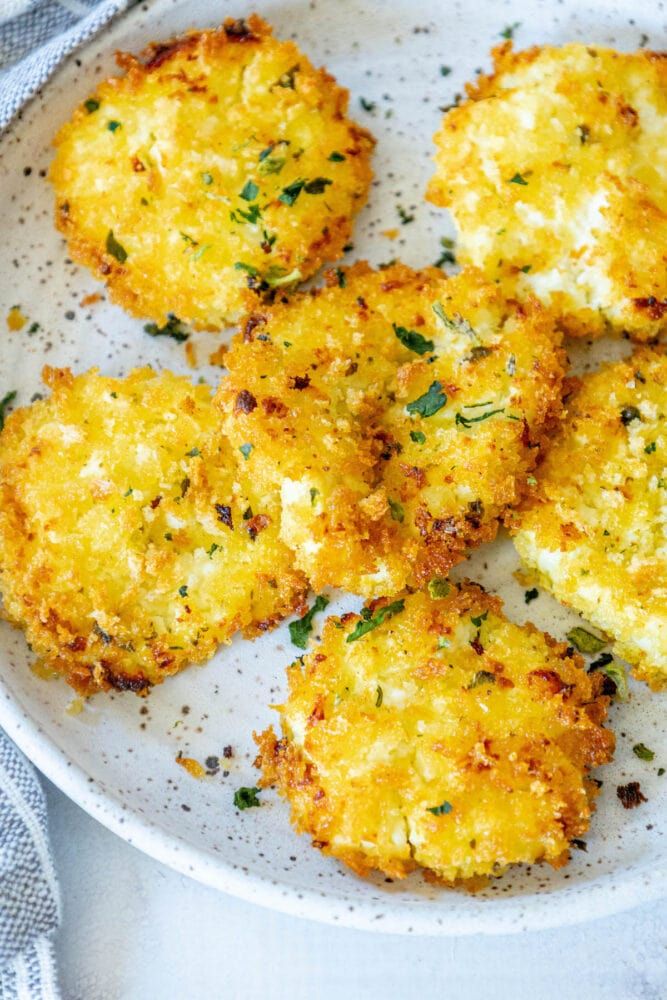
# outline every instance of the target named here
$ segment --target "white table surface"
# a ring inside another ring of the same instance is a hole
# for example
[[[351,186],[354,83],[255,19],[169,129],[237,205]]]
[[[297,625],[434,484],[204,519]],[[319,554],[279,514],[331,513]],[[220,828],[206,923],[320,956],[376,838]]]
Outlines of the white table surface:
[[[46,782],[51,832],[63,896],[63,924],[56,943],[64,998],[72,1000],[372,1000],[441,998],[447,1000],[659,1000],[667,999],[667,904],[649,905],[612,918],[556,930],[515,936],[451,938],[403,938],[323,926],[272,912],[212,891],[170,870],[123,843]]]

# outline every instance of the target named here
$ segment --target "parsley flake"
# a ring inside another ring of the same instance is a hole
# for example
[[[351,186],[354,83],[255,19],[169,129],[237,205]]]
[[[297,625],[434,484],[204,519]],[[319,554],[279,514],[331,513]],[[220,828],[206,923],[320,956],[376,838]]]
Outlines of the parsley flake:
[[[283,189],[278,199],[280,202],[286,205],[291,206],[295,203],[304,186],[305,182],[304,180],[296,180]]]
[[[184,598],[188,595],[188,586],[186,585],[181,585],[178,590],[179,595]]]
[[[410,437],[413,442],[420,444],[424,444],[426,440],[425,434],[421,431],[416,431],[412,430],[410,433]]]
[[[434,599],[446,598],[450,592],[450,586],[448,580],[443,577],[433,577],[428,583],[428,592],[431,598]]]
[[[241,191],[239,197],[249,202],[254,200],[259,193],[259,188],[255,182],[251,180],[248,180]]]
[[[5,395],[0,402],[0,432],[4,427],[7,410],[17,396],[17,391],[13,390],[5,394]]]
[[[446,405],[447,401],[447,397],[442,388],[440,381],[433,381],[426,393],[406,405],[406,409],[409,414],[416,414],[424,418],[429,417],[433,415]]]
[[[424,338],[418,331],[411,330],[393,323],[392,325],[395,335],[406,348],[420,355],[434,351],[434,344],[433,340]]]
[[[528,186],[528,182],[520,173],[516,172],[509,180],[509,183],[513,183],[524,186]]]
[[[89,98],[84,102],[84,106],[88,113],[90,114],[98,110],[100,106],[100,102],[93,98]]]
[[[149,323],[144,325],[144,330],[148,335],[153,337],[164,336],[168,337],[179,343],[186,342],[189,338],[190,334],[184,330],[182,322],[175,315],[169,315],[167,322],[162,327],[158,327],[156,323]]]
[[[440,805],[432,807],[428,807],[428,811],[434,815],[438,816],[441,815],[447,815],[451,813],[453,809],[452,804],[445,799]]]
[[[259,807],[261,804],[258,798],[259,788],[255,787],[241,787],[234,792],[234,805],[237,809],[242,810],[253,807]]]
[[[334,151],[329,155],[328,160],[332,162],[343,162],[346,158],[344,155],[337,151]]]
[[[372,614],[369,608],[363,608],[361,614],[361,620],[357,624],[354,629],[347,637],[346,642],[349,643],[357,640],[381,625],[387,620],[404,609],[404,599],[400,599],[390,604],[378,608],[375,614]]]
[[[251,452],[253,449],[253,443],[245,443],[239,447],[239,451],[243,454],[245,460],[247,461]]]
[[[567,633],[567,639],[579,652],[589,654],[595,654],[601,651],[607,644],[604,640],[581,627],[575,627]]]
[[[114,236],[113,231],[109,230],[106,240],[106,251],[110,254],[122,264],[127,260],[128,254],[124,247],[120,244]]]
[[[122,127],[122,123],[116,120],[110,120],[107,124],[107,128],[110,132],[114,132],[118,129]]]
[[[633,746],[632,750],[636,757],[645,761],[652,761],[655,757],[655,753],[644,745],[643,743],[638,743]]]
[[[388,498],[388,504],[390,509],[391,517],[394,520],[401,523],[404,521],[404,509],[400,502]]]
[[[320,595],[316,599],[313,605],[307,613],[299,620],[289,623],[289,632],[292,643],[300,649],[306,649],[307,645],[308,637],[313,627],[313,617],[320,611],[324,610],[329,605],[329,600],[325,595]]]

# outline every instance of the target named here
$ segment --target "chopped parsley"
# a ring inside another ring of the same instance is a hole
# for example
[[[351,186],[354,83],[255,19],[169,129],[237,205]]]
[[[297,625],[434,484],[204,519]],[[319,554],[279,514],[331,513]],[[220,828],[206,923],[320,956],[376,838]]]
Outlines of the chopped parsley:
[[[201,175],[202,181],[205,185],[210,186],[213,182],[213,175],[209,172],[203,172]]]
[[[509,180],[509,183],[513,183],[524,186],[528,186],[528,182],[520,173],[516,172]]]
[[[258,798],[259,788],[255,787],[241,787],[234,792],[234,805],[237,809],[242,810],[253,807],[259,807],[261,804]]]
[[[526,604],[528,604],[539,597],[539,592],[537,588],[531,588],[525,592],[524,599]]]
[[[402,225],[406,225],[414,221],[415,215],[407,212],[402,206],[398,205],[397,208],[397,212]]]
[[[485,413],[475,417],[468,417],[459,412],[456,412],[455,423],[467,429],[472,425],[483,421],[497,414],[504,412],[504,407],[488,411]]]
[[[376,613],[373,615],[369,608],[363,608],[361,612],[361,619],[357,624],[354,629],[347,637],[346,642],[349,643],[355,641],[381,625],[387,620],[404,609],[404,599],[400,599],[392,603],[377,609]]]
[[[291,206],[295,203],[304,186],[305,182],[302,180],[296,180],[282,190],[278,200],[284,204]]]
[[[207,552],[207,554],[211,559],[213,555],[220,547],[217,543],[213,542]]]
[[[404,509],[400,502],[389,498],[388,503],[392,519],[401,523],[404,521]]]
[[[434,351],[434,341],[424,338],[418,331],[411,330],[393,323],[393,329],[396,336],[407,349],[421,355]]]
[[[314,616],[320,611],[324,610],[329,604],[329,600],[325,595],[320,595],[316,599],[313,605],[307,613],[299,620],[289,623],[289,632],[292,643],[300,649],[306,649],[308,638],[313,626],[312,624]]]
[[[440,68],[440,75],[444,77],[447,77],[451,72],[451,67],[450,67],[446,65],[441,65]]]
[[[328,160],[332,162],[343,162],[346,158],[344,155],[337,151],[334,151],[329,155]]]
[[[515,22],[509,25],[508,25],[500,32],[500,36],[507,40],[514,39],[514,33],[520,26],[521,22]]]
[[[201,456],[201,452],[199,448],[197,447],[193,447],[193,448],[185,454],[189,457],[196,457]]]
[[[425,434],[421,431],[416,431],[412,430],[410,433],[410,437],[413,442],[420,444],[424,444],[426,440]]]
[[[90,114],[98,110],[100,106],[100,102],[93,98],[89,98],[84,102],[84,106],[88,113]]]
[[[448,237],[441,237],[440,242],[442,249],[440,256],[435,263],[435,267],[441,267],[446,264],[456,264],[456,258],[453,249],[455,241]]]
[[[114,236],[113,231],[109,230],[106,240],[106,251],[110,254],[122,264],[127,260],[128,255],[125,249],[117,240]]]
[[[286,157],[269,157],[262,159],[260,156],[260,161],[259,172],[264,175],[278,174],[283,168],[286,162]]]
[[[428,593],[432,599],[446,598],[450,592],[450,586],[448,580],[443,577],[433,577],[428,583]]]
[[[474,626],[479,629],[484,621],[487,619],[488,615],[488,610],[478,616],[471,617],[471,621]]]
[[[253,449],[253,443],[245,443],[239,447],[239,450],[244,457],[245,460],[247,461],[251,452]]]
[[[251,180],[248,180],[241,191],[239,197],[249,202],[254,200],[259,193],[259,188],[255,182]]]
[[[616,688],[615,695],[620,701],[626,701],[629,695],[627,677],[624,669],[622,665],[615,661],[601,667],[602,672],[609,678]]]
[[[359,100],[361,106],[366,112],[371,113],[376,109],[376,103],[368,100],[361,96]]]
[[[305,183],[303,187],[304,191],[308,194],[315,195],[324,193],[327,186],[333,184],[332,180],[324,177],[318,177]]]
[[[316,498],[319,494],[320,491],[316,488],[310,488],[310,492],[311,506],[313,506]]]
[[[114,132],[118,129],[122,127],[122,123],[116,120],[110,120],[107,124],[107,128],[110,132]]]
[[[383,691],[382,687],[378,685],[376,689],[375,707],[380,708],[383,702]]]
[[[649,443],[649,444],[645,446],[644,451],[647,454],[651,454],[655,452],[657,446],[655,441],[654,441]]]
[[[249,264],[243,262],[237,261],[234,265],[235,270],[241,270],[245,272],[252,277],[257,277],[259,274],[259,270],[255,267]]]
[[[178,590],[179,595],[184,598],[188,595],[188,586],[186,585],[181,585]]]
[[[581,627],[576,627],[567,632],[567,639],[579,652],[587,654],[595,654],[600,652],[607,644],[604,640]]]
[[[434,815],[438,816],[441,815],[447,815],[452,812],[453,807],[449,801],[445,800],[440,805],[432,807],[428,807],[428,811]]]
[[[653,761],[655,757],[655,753],[644,745],[643,743],[638,743],[633,746],[632,750],[636,757],[645,761]]]
[[[182,323],[175,315],[169,315],[167,322],[161,328],[155,323],[149,323],[144,325],[144,331],[149,335],[153,337],[164,336],[168,337],[179,343],[187,341],[190,335],[183,327]]]
[[[5,395],[0,402],[0,432],[4,427],[7,410],[17,396],[17,391],[13,390],[5,394]]]
[[[281,75],[276,82],[272,85],[271,90],[275,87],[280,87],[284,89],[295,89],[295,76],[300,68],[300,64],[296,64]]]
[[[447,401],[447,397],[442,388],[440,381],[433,381],[426,393],[406,405],[406,409],[409,414],[416,414],[422,417],[426,418],[433,415],[446,405]]]

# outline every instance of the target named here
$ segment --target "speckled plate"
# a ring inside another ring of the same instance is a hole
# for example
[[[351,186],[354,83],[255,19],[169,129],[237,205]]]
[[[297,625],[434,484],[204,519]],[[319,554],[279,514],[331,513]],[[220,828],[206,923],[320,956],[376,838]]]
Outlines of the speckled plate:
[[[230,893],[299,915],[365,928],[404,933],[506,932],[569,923],[616,911],[662,895],[667,891],[667,843],[663,834],[667,781],[657,773],[667,762],[664,719],[665,699],[633,683],[631,700],[611,711],[619,742],[616,762],[602,771],[604,786],[585,851],[575,851],[570,865],[557,873],[545,867],[517,869],[474,897],[428,886],[418,874],[402,882],[357,879],[290,831],[286,808],[271,792],[262,793],[262,807],[239,813],[232,807],[235,788],[254,784],[252,733],[271,721],[270,703],[281,699],[285,666],[293,656],[286,627],[253,643],[237,641],[204,667],[184,672],[142,700],[129,695],[98,697],[76,716],[66,712],[73,695],[63,682],[42,682],[29,668],[30,658],[23,636],[4,624],[0,628],[0,723],[42,771],[85,809],[126,840],[174,868]],[[258,0],[257,6],[283,37],[295,37],[316,63],[324,63],[351,91],[354,114],[377,135],[376,178],[369,204],[359,221],[351,258],[367,257],[377,264],[397,256],[415,266],[433,262],[439,255],[439,239],[450,232],[447,216],[422,202],[430,169],[431,139],[443,106],[488,59],[488,50],[512,24],[518,45],[583,39],[632,49],[647,39],[655,48],[667,47],[658,6],[604,2],[535,2],[388,0]],[[40,369],[45,362],[119,375],[140,362],[187,372],[182,346],[145,337],[141,324],[105,301],[86,307],[84,297],[101,289],[86,272],[72,264],[52,224],[52,196],[45,178],[53,132],[100,77],[114,70],[113,53],[118,48],[134,49],[188,27],[212,25],[227,15],[241,16],[251,9],[244,1],[157,2],[137,7],[67,63],[0,142],[2,237],[0,248],[0,318],[3,328],[0,391],[17,390],[20,405],[40,390]],[[561,638],[574,619],[543,593],[526,608],[523,589],[513,578],[517,558],[506,538],[477,552],[465,572],[502,595],[512,618],[528,617]],[[175,763],[177,752],[202,760],[227,746],[235,748],[219,773],[197,782]],[[617,784],[638,779],[648,802],[625,812],[615,794]],[[195,374],[215,384],[220,372],[203,364],[216,340],[199,334],[194,341],[201,367]],[[3,317],[17,303],[31,322],[19,332],[8,332]],[[631,747],[641,740],[657,753],[653,762],[638,760]],[[359,607],[360,601],[341,595],[332,609]],[[592,356],[579,347],[578,366],[593,364]],[[400,236],[393,242],[382,232],[396,228]],[[414,221],[401,225],[399,208]],[[612,348],[596,345],[597,358]]]

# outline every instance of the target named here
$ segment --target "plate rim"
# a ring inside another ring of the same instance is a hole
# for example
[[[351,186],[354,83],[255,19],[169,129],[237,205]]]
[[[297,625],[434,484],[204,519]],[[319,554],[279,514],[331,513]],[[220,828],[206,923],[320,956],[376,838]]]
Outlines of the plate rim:
[[[0,727],[42,774],[79,807],[126,843],[166,866],[202,884],[254,904],[292,916],[336,926],[388,934],[439,937],[508,934],[582,924],[667,898],[667,863],[622,869],[584,885],[562,886],[552,891],[484,900],[468,912],[435,904],[431,901],[393,903],[389,896],[386,901],[353,899],[345,894],[292,884],[235,867],[225,859],[155,823],[125,805],[117,794],[99,788],[93,778],[63,750],[32,716],[28,708],[11,688],[10,677],[0,672]],[[150,20],[173,6],[187,6],[186,0],[156,0],[147,11],[138,6],[113,19],[109,27],[113,33],[122,24],[125,30],[144,15]],[[101,42],[97,33],[68,56],[37,92],[48,89],[78,53],[85,53]],[[20,113],[0,134],[0,143],[22,126]]]
[[[448,917],[447,910],[434,910],[432,900],[389,907],[375,901],[355,899],[352,911],[347,897],[306,887],[299,887],[234,868],[223,857],[216,857],[124,806],[114,794],[97,789],[94,780],[35,722],[0,674],[0,726],[38,770],[79,807],[121,839],[153,859],[202,884],[254,904],[300,918],[328,924],[381,933],[434,937],[508,934],[570,926],[613,915],[667,897],[667,865],[651,868],[648,879],[635,869],[615,874],[612,886],[606,880],[588,885],[582,893],[580,885],[541,894],[484,901],[478,909],[464,915],[459,911]],[[569,906],[572,899],[577,898],[577,907]]]

